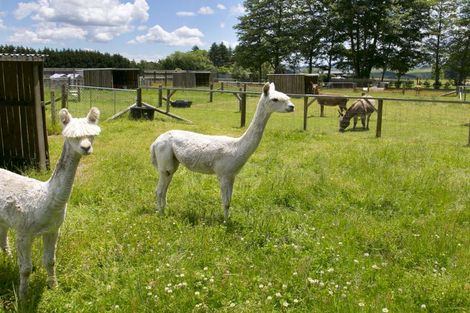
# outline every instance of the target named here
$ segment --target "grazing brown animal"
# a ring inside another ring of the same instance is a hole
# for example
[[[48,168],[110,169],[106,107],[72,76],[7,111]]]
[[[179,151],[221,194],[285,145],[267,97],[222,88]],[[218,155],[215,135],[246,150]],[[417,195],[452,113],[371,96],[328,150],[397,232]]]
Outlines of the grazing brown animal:
[[[359,117],[361,118],[361,122],[364,129],[369,129],[369,123],[371,114],[376,110],[374,106],[376,102],[372,99],[368,99],[366,95],[366,97],[356,100],[346,112],[344,115],[340,112],[339,131],[343,132],[350,124],[351,118],[354,118],[353,130],[355,130],[358,118]]]
[[[339,107],[340,112],[346,111],[347,110],[347,106],[346,106],[348,99],[347,97],[339,95],[329,94],[322,94],[322,96],[329,96],[327,97],[315,97],[319,104],[321,109],[320,116],[324,118],[324,106],[334,106],[338,105]],[[312,87],[313,94],[320,95],[319,88],[319,86],[315,84],[312,84],[313,89]]]

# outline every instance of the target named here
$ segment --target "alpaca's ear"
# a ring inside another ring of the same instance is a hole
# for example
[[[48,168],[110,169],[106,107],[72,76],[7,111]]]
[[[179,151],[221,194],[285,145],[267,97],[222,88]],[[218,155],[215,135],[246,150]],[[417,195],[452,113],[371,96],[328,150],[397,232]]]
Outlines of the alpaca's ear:
[[[269,93],[270,89],[270,83],[266,83],[263,87],[263,93],[266,97]]]
[[[100,112],[98,108],[94,107],[92,107],[89,112],[87,116],[87,118],[90,123],[97,124],[100,114]]]
[[[270,83],[270,91],[274,91],[275,89],[275,84],[274,83]]]
[[[63,127],[64,127],[69,123],[72,118],[71,114],[70,114],[66,108],[62,108],[59,113],[59,117]]]
[[[339,116],[342,117],[343,117],[343,113],[338,109]]]

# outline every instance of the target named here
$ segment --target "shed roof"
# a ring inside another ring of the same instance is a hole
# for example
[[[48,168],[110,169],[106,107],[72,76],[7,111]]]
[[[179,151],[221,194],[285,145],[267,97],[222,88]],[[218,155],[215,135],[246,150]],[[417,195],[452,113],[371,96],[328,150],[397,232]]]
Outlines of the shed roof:
[[[10,54],[0,53],[0,61],[17,61],[38,62],[43,62],[47,56],[48,55],[40,54]]]

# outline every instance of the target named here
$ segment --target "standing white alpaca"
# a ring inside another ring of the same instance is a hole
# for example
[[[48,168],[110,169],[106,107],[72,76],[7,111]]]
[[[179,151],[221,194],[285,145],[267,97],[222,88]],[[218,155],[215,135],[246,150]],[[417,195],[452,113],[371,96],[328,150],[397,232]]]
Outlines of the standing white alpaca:
[[[274,112],[294,112],[294,106],[286,94],[276,91],[273,83],[265,83],[254,117],[245,133],[239,138],[223,136],[213,136],[179,130],[173,130],[160,135],[150,147],[152,162],[159,172],[159,179],[156,191],[157,200],[156,207],[163,215],[166,204],[166,196],[169,184],[180,163],[192,171],[208,174],[215,174],[219,180],[225,220],[229,219],[229,210],[235,177],[258,146],[262,137],[265,127],[270,116]]]
[[[100,133],[100,128],[97,124],[100,112],[97,108],[91,108],[86,118],[74,119],[66,109],[62,109],[59,114],[63,129],[62,134],[65,138],[62,154],[50,179],[45,182],[40,181],[0,169],[0,248],[10,256],[10,251],[7,236],[8,227],[16,230],[17,253],[20,273],[19,298],[24,298],[28,290],[28,280],[32,270],[31,251],[34,237],[42,235],[44,249],[43,262],[48,274],[47,285],[51,288],[58,286],[55,271],[55,265],[56,245],[59,233],[59,229],[65,218],[67,202],[70,196],[75,175],[81,156],[92,154],[92,145],[94,137]]]

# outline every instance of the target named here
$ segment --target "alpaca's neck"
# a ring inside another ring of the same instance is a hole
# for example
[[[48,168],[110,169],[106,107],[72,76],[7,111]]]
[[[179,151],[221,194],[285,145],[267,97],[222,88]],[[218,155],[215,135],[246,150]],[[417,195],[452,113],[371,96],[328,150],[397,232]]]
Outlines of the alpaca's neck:
[[[255,114],[248,128],[244,134],[239,138],[239,151],[248,158],[257,148],[261,140],[265,128],[268,120],[270,116],[270,113],[266,112],[262,104],[263,98],[261,98],[257,106]]]
[[[81,157],[81,155],[75,152],[67,141],[65,141],[62,152],[61,156],[56,166],[55,170],[53,174],[48,182],[48,191],[50,195],[49,200],[61,207],[68,201],[72,188],[76,171]]]

